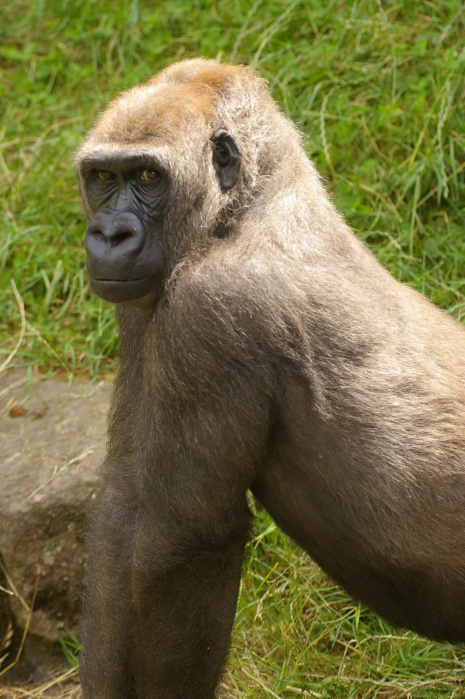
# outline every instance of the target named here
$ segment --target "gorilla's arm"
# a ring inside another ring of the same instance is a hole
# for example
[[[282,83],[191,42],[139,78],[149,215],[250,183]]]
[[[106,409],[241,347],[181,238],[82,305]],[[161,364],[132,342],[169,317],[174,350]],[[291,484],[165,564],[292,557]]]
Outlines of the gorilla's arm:
[[[110,429],[110,447],[104,473],[104,488],[92,512],[89,539],[90,575],[100,583],[87,589],[83,668],[86,690],[91,697],[213,697],[227,654],[236,605],[244,549],[251,521],[245,494],[261,466],[268,447],[270,424],[270,388],[263,382],[251,383],[246,362],[242,371],[239,359],[254,350],[238,346],[240,334],[223,338],[223,353],[210,351],[209,311],[200,306],[196,314],[192,309],[188,329],[182,316],[175,322],[176,301],[171,303],[170,338],[176,345],[176,352],[165,334],[162,347],[157,342],[156,328],[138,327],[137,337],[147,336],[144,351],[154,359],[151,376],[138,376],[139,364],[129,356],[134,327],[126,327],[124,311],[119,313],[123,367],[116,383]],[[190,352],[191,339],[182,334],[189,332],[197,335],[197,352]],[[189,386],[182,390],[184,372],[191,377]],[[178,305],[188,312],[186,298]],[[162,311],[156,324],[165,325]],[[196,292],[189,288],[191,304]]]

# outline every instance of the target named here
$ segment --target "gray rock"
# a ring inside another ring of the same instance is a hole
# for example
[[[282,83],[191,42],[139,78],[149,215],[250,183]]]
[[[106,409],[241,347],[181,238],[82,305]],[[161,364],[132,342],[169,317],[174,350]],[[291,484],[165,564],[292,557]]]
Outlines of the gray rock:
[[[80,624],[80,593],[85,565],[84,532],[86,510],[98,487],[97,469],[104,457],[106,421],[111,385],[107,382],[94,383],[74,379],[71,384],[56,378],[45,380],[35,372],[30,378],[25,370],[13,370],[0,375],[0,550],[17,593],[9,596],[18,624],[24,627],[28,617],[27,607],[36,594],[28,632],[50,640],[57,640],[57,630],[66,626],[75,633]]]

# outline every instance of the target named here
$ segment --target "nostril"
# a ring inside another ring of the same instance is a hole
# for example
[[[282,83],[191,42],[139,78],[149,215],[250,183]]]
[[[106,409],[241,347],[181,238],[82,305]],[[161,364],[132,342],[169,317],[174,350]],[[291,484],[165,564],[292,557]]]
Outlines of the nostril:
[[[112,234],[108,236],[108,240],[112,247],[116,246],[126,241],[126,240],[134,237],[133,233],[127,230],[123,230],[121,231],[116,231],[112,232]]]
[[[101,230],[93,230],[95,231],[90,231],[89,234],[96,240],[100,242],[105,242],[106,238],[104,234]]]

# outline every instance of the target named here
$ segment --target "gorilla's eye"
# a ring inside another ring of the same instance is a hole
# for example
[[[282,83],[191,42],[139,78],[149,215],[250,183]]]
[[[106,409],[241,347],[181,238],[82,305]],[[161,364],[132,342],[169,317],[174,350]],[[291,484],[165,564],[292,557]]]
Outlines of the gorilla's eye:
[[[104,180],[108,181],[114,179],[115,175],[109,171],[102,170],[98,170],[97,172],[97,176],[100,180]]]
[[[145,170],[141,172],[140,176],[140,180],[145,181],[143,182],[148,182],[157,180],[159,177],[159,173],[153,170]]]

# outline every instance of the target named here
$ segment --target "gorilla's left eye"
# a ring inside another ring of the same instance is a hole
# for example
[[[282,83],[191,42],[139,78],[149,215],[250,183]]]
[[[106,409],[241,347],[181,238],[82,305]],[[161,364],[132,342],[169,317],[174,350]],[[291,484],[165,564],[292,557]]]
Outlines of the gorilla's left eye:
[[[99,170],[98,169],[97,174],[98,179],[107,181],[111,180],[115,177],[113,173],[105,170]]]
[[[159,175],[157,171],[151,170],[145,170],[141,172],[140,176],[140,180],[147,182],[156,181],[159,177]]]

